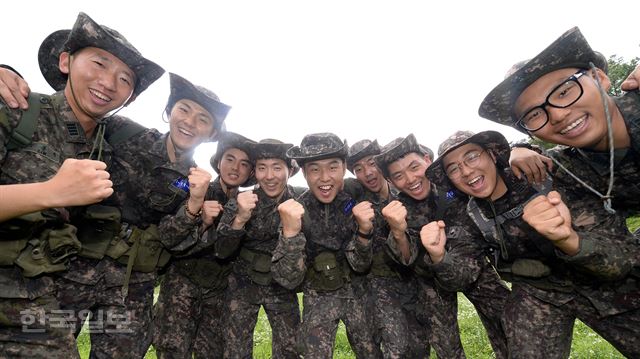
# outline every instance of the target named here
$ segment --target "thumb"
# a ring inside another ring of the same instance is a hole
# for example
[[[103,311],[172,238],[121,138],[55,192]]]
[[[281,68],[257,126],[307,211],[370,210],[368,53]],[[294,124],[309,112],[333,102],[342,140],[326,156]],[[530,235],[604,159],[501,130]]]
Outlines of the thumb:
[[[518,179],[521,179],[522,177],[522,172],[519,167],[515,166],[511,166],[512,172]]]
[[[556,205],[562,202],[561,195],[556,191],[551,191],[547,196],[547,197],[551,204]]]
[[[637,81],[636,80],[632,78],[627,78],[621,85],[621,89],[625,91],[629,91],[631,90],[638,89],[639,86]]]

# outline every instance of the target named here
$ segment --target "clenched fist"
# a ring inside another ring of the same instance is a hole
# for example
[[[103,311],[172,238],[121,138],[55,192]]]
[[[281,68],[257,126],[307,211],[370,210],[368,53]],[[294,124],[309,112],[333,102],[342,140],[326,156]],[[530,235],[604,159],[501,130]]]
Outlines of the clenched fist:
[[[577,234],[572,227],[572,221],[570,212],[568,208],[557,191],[552,191],[547,195],[540,195],[529,202],[525,207],[523,211],[523,220],[565,253],[572,255],[578,252],[579,245],[579,239]]]
[[[206,228],[210,227],[223,209],[223,207],[218,201],[212,200],[204,201],[202,208],[202,216],[203,226]]]
[[[371,203],[367,201],[363,201],[354,206],[352,210],[353,215],[358,225],[360,232],[365,234],[370,233],[373,229],[373,222],[375,217],[375,213]]]
[[[393,234],[397,238],[396,234],[404,234],[407,228],[406,215],[407,217],[407,210],[401,202],[395,200],[386,205],[382,210],[382,214],[388,223]]]
[[[444,257],[446,241],[445,225],[444,221],[440,220],[438,221],[433,221],[423,226],[420,233],[421,242],[428,253],[431,259],[434,264],[440,263]]]
[[[106,170],[106,164],[100,161],[90,160],[67,159],[63,163],[54,177],[47,181],[46,185],[51,189],[42,193],[51,196],[51,202],[47,207],[59,207],[85,205],[98,202],[110,196],[113,192],[110,175]]]
[[[283,229],[282,229],[284,237],[288,238],[292,237],[296,235],[301,231],[302,227],[302,218],[305,211],[303,205],[293,199],[289,199],[278,206],[278,210],[280,215],[281,222]]]
[[[232,226],[234,229],[238,229],[243,228],[246,223],[250,220],[253,209],[255,208],[258,201],[258,196],[252,191],[245,191],[247,192],[242,192],[237,195],[237,205],[238,209]]]

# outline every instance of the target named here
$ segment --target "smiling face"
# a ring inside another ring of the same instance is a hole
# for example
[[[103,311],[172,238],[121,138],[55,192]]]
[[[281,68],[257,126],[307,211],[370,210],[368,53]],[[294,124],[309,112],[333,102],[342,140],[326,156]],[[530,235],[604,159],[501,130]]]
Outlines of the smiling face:
[[[59,68],[61,72],[69,75],[64,93],[75,115],[80,121],[97,119],[101,118],[111,111],[123,106],[132,94],[135,87],[136,80],[134,72],[123,62],[117,57],[102,49],[93,47],[87,47],[76,51],[72,56],[67,52],[61,53],[59,59]]]
[[[211,114],[201,106],[192,100],[182,99],[175,103],[171,110],[169,122],[170,128],[170,140],[174,147],[181,152],[192,152],[198,145],[211,139],[215,132],[215,120]]]
[[[330,158],[328,159],[313,161],[305,163],[302,169],[309,188],[317,199],[321,202],[327,204],[332,202],[343,187],[346,168],[344,161],[339,158]]]
[[[235,148],[230,148],[224,152],[218,165],[218,168],[221,178],[226,185],[230,187],[238,187],[248,180],[252,172],[252,166],[247,154],[242,150]]]
[[[450,180],[456,188],[468,195],[478,198],[487,198],[496,199],[506,193],[506,186],[502,178],[498,174],[495,160],[492,154],[477,144],[469,143],[452,150],[443,157],[442,165]]]
[[[396,188],[402,192],[417,200],[423,200],[428,197],[430,190],[431,183],[427,178],[425,172],[431,162],[428,156],[423,156],[418,153],[412,152],[397,160],[388,165],[388,169],[391,181]]]
[[[551,106],[545,106],[549,121],[546,125],[539,130],[531,133],[535,136],[546,142],[561,144],[574,147],[606,150],[607,127],[601,97],[594,76],[598,76],[606,93],[610,85],[609,78],[599,69],[594,75],[593,71],[589,71],[577,80],[583,90],[581,97],[573,104],[565,108],[558,108]],[[553,89],[564,83],[579,70],[575,68],[566,68],[551,72],[541,77],[523,91],[514,104],[514,114],[519,118],[536,106],[542,104]]]
[[[353,172],[360,183],[366,187],[370,191],[375,193],[379,193],[382,189],[385,184],[385,180],[381,172],[378,168],[372,156],[368,156],[363,158],[356,162],[353,166]]]
[[[256,161],[255,176],[258,183],[267,196],[274,198],[280,195],[285,190],[289,174],[289,168],[284,160],[275,158],[271,158],[269,159],[259,159]]]

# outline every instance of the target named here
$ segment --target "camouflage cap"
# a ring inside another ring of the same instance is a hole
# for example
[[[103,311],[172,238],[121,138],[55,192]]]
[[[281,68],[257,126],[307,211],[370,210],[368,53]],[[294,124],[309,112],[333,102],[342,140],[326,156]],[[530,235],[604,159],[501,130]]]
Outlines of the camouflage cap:
[[[295,146],[287,150],[286,154],[287,158],[294,159],[302,167],[306,162],[331,158],[339,158],[345,161],[348,150],[348,146],[346,142],[341,140],[338,136],[332,133],[318,133],[306,135],[302,140],[300,146]]]
[[[260,159],[280,159],[284,161],[290,169],[289,173],[289,177],[291,177],[297,173],[300,169],[295,160],[286,157],[286,153],[289,148],[293,147],[293,144],[287,143],[274,139],[264,139],[256,143],[251,143],[248,145],[249,155],[253,163]]]
[[[434,157],[434,152],[428,147],[424,145],[420,144],[419,143],[419,147],[421,148],[423,154],[428,156],[429,157],[431,161],[433,161],[435,156]]]
[[[147,59],[117,31],[103,25],[99,25],[86,14],[80,11],[72,30],[58,30],[48,36],[42,43],[39,49],[38,58],[40,69],[47,82],[57,91],[64,89],[67,81],[67,75],[59,71],[59,55],[63,52],[73,53],[85,47],[96,47],[107,51],[120,59],[136,74],[135,85],[132,96],[129,102],[133,100],[164,73],[164,69],[155,63]]]
[[[480,116],[495,122],[516,128],[522,132],[527,133],[524,129],[516,125],[517,120],[513,115],[513,105],[522,92],[535,81],[546,74],[560,69],[572,67],[586,69],[590,68],[590,63],[601,69],[606,69],[607,65],[606,59],[603,55],[592,50],[588,43],[578,28],[574,27],[566,32],[540,53],[532,59],[515,64],[507,73],[506,78],[488,94],[481,104],[478,111]]]
[[[380,154],[381,150],[377,140],[372,141],[367,139],[365,139],[355,143],[349,148],[348,153],[346,160],[347,167],[349,171],[353,173],[353,168],[355,163],[366,157],[370,156],[374,156]]]
[[[469,143],[474,143],[493,153],[502,164],[508,164],[510,155],[510,146],[507,140],[501,133],[494,131],[485,131],[475,134],[470,131],[457,131],[441,143],[438,149],[438,159],[431,164],[426,172],[428,178],[439,187],[447,187],[451,186],[443,165],[444,156],[457,148]]]
[[[385,178],[389,179],[390,175],[387,167],[392,163],[403,157],[409,153],[416,153],[424,156],[426,154],[423,148],[427,146],[421,146],[417,141],[413,134],[409,134],[406,138],[399,137],[393,140],[382,148],[379,155],[374,156],[374,159],[378,167],[382,172]]]
[[[234,132],[227,131],[222,133],[218,140],[216,152],[210,159],[210,163],[214,170],[219,174],[218,166],[223,155],[225,151],[232,148],[236,148],[246,153],[249,158],[250,156],[250,145],[255,144],[256,142]]]
[[[215,123],[215,128],[219,135],[226,117],[231,107],[221,102],[215,93],[203,87],[195,85],[179,75],[173,73],[169,73],[170,77],[170,93],[167,104],[167,113],[169,113],[176,102],[182,99],[188,99],[197,103],[203,107],[214,117]]]

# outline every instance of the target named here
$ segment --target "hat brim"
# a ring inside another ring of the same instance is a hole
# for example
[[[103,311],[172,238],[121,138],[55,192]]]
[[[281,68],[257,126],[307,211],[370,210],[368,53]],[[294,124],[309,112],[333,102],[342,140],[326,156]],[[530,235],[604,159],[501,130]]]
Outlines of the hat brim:
[[[524,133],[528,132],[516,125],[516,121],[513,117],[513,105],[517,99],[527,87],[546,74],[560,69],[573,67],[586,69],[590,68],[592,62],[597,68],[604,69],[607,65],[606,58],[592,50],[588,43],[578,28],[574,27],[566,32],[539,54],[530,60],[523,66],[508,76],[487,95],[480,105],[478,112],[480,116],[495,122],[515,128]]]
[[[443,164],[444,157],[455,149],[470,143],[478,144],[487,150],[492,152],[500,163],[507,165],[509,163],[510,151],[511,151],[509,143],[505,137],[500,133],[495,131],[484,131],[476,134],[449,149],[438,157],[426,170],[426,174],[430,181],[442,188],[452,187],[452,185],[445,171]]]
[[[334,151],[318,154],[312,154],[306,155],[302,154],[301,148],[299,146],[295,146],[289,149],[286,154],[288,158],[290,158],[294,160],[302,166],[305,163],[312,161],[316,161],[331,158],[339,158],[346,161],[347,151],[347,146],[345,143],[341,148]]]
[[[181,99],[188,99],[197,103],[207,110],[214,118],[216,122],[215,129],[220,130],[231,107],[207,95],[197,88],[194,84],[182,77],[174,73],[170,73],[171,92],[169,101],[174,103]]]
[[[59,69],[59,57],[71,30],[59,30],[52,33],[42,42],[38,55],[38,61],[41,72],[48,84],[56,91],[60,91],[65,88],[67,80],[67,75],[62,73]]]

